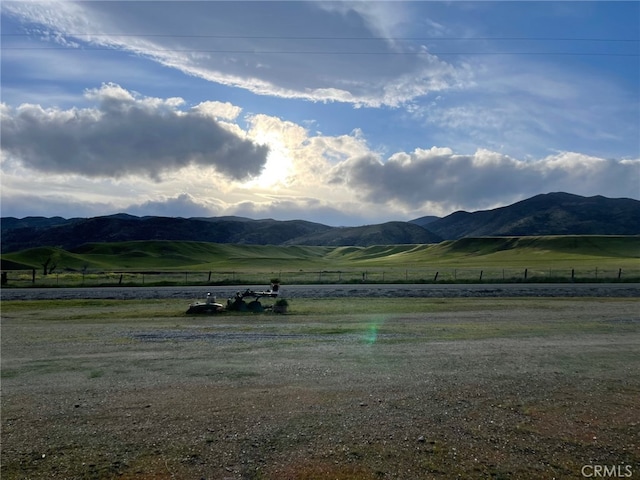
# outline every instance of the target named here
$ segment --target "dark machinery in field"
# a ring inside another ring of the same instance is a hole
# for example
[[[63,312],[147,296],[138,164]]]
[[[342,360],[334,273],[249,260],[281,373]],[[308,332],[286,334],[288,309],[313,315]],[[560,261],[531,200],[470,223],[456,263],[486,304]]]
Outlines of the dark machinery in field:
[[[186,313],[191,314],[213,314],[222,312],[226,308],[221,304],[216,302],[216,298],[212,297],[210,293],[207,293],[207,297],[205,301],[198,301],[190,304],[188,309]]]
[[[272,282],[270,290],[264,291],[255,291],[248,289],[243,292],[238,291],[234,297],[227,300],[226,306],[216,302],[216,298],[212,296],[209,292],[205,301],[198,301],[190,304],[186,313],[191,314],[200,314],[198,313],[211,314],[220,313],[226,310],[231,311],[239,311],[259,313],[267,309],[273,309],[275,306],[263,306],[260,301],[261,298],[276,298],[279,293],[279,282]],[[253,298],[250,302],[245,301],[246,298]]]

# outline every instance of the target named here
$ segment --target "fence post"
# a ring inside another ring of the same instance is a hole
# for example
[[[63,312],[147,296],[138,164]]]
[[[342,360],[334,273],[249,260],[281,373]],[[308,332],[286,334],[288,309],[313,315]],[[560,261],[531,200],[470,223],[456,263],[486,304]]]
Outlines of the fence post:
[[[207,283],[210,283],[211,279],[212,272],[210,271],[209,270],[208,279]]]
[[[525,268],[524,273],[524,279],[527,280],[528,274],[528,270],[529,269]]]
[[[571,281],[574,282],[575,275],[575,271],[572,267],[571,274]]]
[[[439,274],[438,270],[435,274],[434,279],[433,281],[436,282]]]
[[[621,278],[622,272],[622,268],[619,268],[618,275],[618,280],[622,279]]]
[[[121,285],[122,283],[123,278],[123,274],[121,274],[119,279],[119,283],[117,284]]]
[[[479,282],[480,281],[482,281],[483,271],[482,269],[480,272]]]

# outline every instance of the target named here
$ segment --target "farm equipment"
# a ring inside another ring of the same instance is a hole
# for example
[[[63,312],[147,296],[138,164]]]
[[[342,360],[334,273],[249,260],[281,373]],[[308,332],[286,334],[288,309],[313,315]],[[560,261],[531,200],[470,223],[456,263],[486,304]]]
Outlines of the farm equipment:
[[[276,284],[276,288],[268,291],[255,291],[247,289],[245,292],[237,292],[234,298],[227,301],[227,310],[238,311],[261,312],[270,307],[263,307],[259,299],[264,297],[273,298],[278,297],[278,289]],[[254,299],[247,303],[244,299],[249,297]]]
[[[216,302],[216,298],[207,293],[207,299],[204,301],[200,301],[190,304],[186,313],[191,314],[197,314],[201,313],[210,314],[220,313],[226,310],[233,311],[242,311],[258,313],[268,309],[272,309],[274,306],[263,306],[259,300],[264,297],[271,298],[276,298],[279,293],[279,282],[272,282],[270,290],[264,291],[255,291],[248,289],[243,292],[238,291],[233,298],[228,298],[226,307],[221,304]],[[244,298],[254,298],[247,303]]]
[[[207,293],[207,298],[203,303],[202,301],[191,303],[186,313],[193,314],[200,313],[211,314],[218,313],[224,311],[225,307],[221,304],[216,302],[216,298],[211,296],[211,293]]]

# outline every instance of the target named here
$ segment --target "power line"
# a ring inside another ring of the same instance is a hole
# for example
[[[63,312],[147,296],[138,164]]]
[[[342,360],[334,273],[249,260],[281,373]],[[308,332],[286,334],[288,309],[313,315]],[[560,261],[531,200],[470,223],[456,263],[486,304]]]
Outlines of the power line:
[[[228,54],[243,55],[289,55],[293,54],[302,55],[325,55],[354,56],[358,55],[369,56],[412,56],[433,55],[437,56],[466,55],[511,55],[540,56],[546,55],[551,56],[597,56],[620,57],[640,57],[640,53],[594,52],[545,52],[527,51],[521,52],[517,51],[491,52],[467,51],[445,52],[434,51],[402,52],[389,51],[385,52],[339,51],[297,50],[233,50],[211,49],[159,49],[145,48],[143,52],[190,53]],[[64,46],[56,47],[25,47],[21,46],[15,47],[2,45],[1,50],[37,51],[53,51],[64,50],[70,52],[117,51],[116,49],[108,47],[73,48]]]
[[[32,37],[36,35],[59,35],[69,37],[149,37],[172,38],[201,38],[224,39],[249,39],[300,40],[331,40],[384,41],[392,40],[397,41],[472,41],[476,40],[489,41],[568,41],[619,42],[640,42],[640,39],[616,38],[561,37],[430,37],[426,36],[414,37],[359,37],[347,36],[343,37],[333,36],[285,36],[255,35],[181,34],[162,34],[108,33],[62,33],[45,31],[40,33],[0,33],[0,37]]]
[[[397,41],[470,42],[474,41],[493,42],[600,42],[608,44],[617,43],[640,43],[638,39],[614,38],[555,37],[387,37],[363,37],[293,36],[194,34],[161,34],[157,33],[143,34],[126,33],[122,34],[112,33],[60,33],[44,31],[37,33],[1,33],[0,37],[30,37],[48,35],[61,35],[65,37],[129,37],[152,38],[171,38],[245,40],[315,41]],[[434,55],[442,56],[467,55],[524,55],[626,57],[640,57],[639,52],[551,51],[481,51],[477,50],[459,51],[372,51],[312,49],[306,50],[283,49],[269,50],[214,48],[195,48],[145,48],[140,50],[151,53],[158,52],[225,54],[244,55],[327,55],[344,56],[349,55],[376,56],[411,56]],[[62,50],[83,52],[92,51],[113,51],[115,46],[90,45],[82,47],[56,46],[9,46],[2,44],[2,50]]]

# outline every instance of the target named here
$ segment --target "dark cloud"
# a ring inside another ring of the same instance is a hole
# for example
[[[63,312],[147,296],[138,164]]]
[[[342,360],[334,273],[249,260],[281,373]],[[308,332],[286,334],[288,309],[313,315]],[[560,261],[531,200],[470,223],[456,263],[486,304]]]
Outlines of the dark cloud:
[[[143,174],[157,179],[161,173],[194,164],[213,167],[222,174],[235,179],[241,179],[259,174],[266,161],[268,148],[245,139],[225,128],[213,118],[196,109],[185,111],[179,110],[180,99],[158,99],[135,96],[118,86],[109,84],[96,91],[89,92],[88,96],[98,102],[97,108],[64,110],[44,109],[37,105],[22,105],[14,110],[3,106],[1,147],[4,152],[31,168],[50,173],[73,173],[91,177],[120,177],[131,174]]]
[[[596,158],[574,153],[566,152],[535,161],[521,161],[499,153],[481,150],[472,155],[457,155],[447,148],[433,148],[429,150],[418,149],[411,153],[397,153],[384,162],[373,154],[350,159],[334,167],[330,181],[336,184],[344,184],[357,191],[368,201],[380,204],[392,201],[415,207],[431,201],[446,206],[475,210],[502,203],[507,199],[522,199],[542,192],[563,191],[584,195],[603,195],[613,197],[637,197],[640,174],[640,160],[616,160]]]

